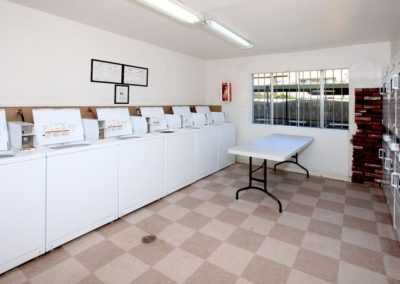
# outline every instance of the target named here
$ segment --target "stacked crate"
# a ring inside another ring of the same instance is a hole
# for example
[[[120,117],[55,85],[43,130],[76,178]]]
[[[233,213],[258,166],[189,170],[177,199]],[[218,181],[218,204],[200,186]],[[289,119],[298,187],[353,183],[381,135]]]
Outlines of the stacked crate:
[[[352,139],[353,147],[352,182],[361,183],[376,187],[380,186],[382,174],[382,161],[378,157],[378,152],[381,147],[382,149],[382,135],[384,129],[382,125],[382,97],[379,92],[378,88],[355,89],[355,121],[357,125],[357,131]]]

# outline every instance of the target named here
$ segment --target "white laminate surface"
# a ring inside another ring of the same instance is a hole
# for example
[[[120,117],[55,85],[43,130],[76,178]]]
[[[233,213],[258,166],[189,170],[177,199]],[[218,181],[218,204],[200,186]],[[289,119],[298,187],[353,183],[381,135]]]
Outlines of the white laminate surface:
[[[227,151],[231,154],[262,159],[276,161],[284,161],[288,159],[305,148],[312,143],[313,139],[312,137],[305,136],[301,136],[278,134],[273,134],[255,140],[249,143],[232,147]]]

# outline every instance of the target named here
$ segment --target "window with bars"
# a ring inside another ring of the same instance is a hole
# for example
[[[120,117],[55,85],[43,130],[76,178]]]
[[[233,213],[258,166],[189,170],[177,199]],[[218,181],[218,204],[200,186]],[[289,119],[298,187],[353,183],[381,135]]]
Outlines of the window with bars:
[[[269,124],[297,126],[342,129],[348,129],[349,87],[349,69],[330,69],[328,70],[322,70],[291,72],[267,73],[259,73],[253,74],[253,123],[258,124]]]

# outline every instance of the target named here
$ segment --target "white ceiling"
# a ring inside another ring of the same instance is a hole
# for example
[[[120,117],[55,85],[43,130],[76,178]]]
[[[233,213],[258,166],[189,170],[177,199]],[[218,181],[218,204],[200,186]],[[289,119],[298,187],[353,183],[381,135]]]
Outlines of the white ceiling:
[[[400,33],[400,0],[181,0],[184,4],[200,12],[207,18],[215,20],[238,33],[254,43],[255,48],[247,50],[242,50],[197,27],[188,26],[156,12],[141,5],[133,0],[8,0],[16,3],[129,37],[204,59],[214,59],[303,50],[391,40]]]

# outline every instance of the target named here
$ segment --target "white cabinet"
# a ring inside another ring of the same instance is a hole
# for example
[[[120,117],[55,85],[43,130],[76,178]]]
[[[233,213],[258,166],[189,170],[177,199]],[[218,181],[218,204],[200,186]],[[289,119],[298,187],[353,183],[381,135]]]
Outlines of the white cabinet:
[[[94,145],[73,149],[55,151],[49,152],[47,156],[47,215],[46,238],[46,249],[50,250],[111,221],[117,218],[118,212],[118,147],[115,143],[114,145]]]
[[[169,194],[194,182],[194,172],[195,150],[195,131],[183,131],[165,135],[165,172],[166,193]]]
[[[46,161],[44,154],[30,154],[26,155],[18,154],[16,157],[0,159],[0,274],[10,269],[42,254],[45,252],[45,176]]]
[[[140,138],[134,139],[121,143],[119,147],[119,217],[131,212],[164,196],[165,195],[164,178],[164,138],[161,134],[150,138]]]
[[[219,127],[218,140],[218,170],[220,170],[235,163],[235,155],[230,154],[228,153],[228,149],[236,145],[236,134],[235,125],[233,124],[225,124]]]
[[[195,179],[198,180],[217,171],[218,169],[218,140],[219,128],[215,127],[207,127],[196,131],[195,164]]]

